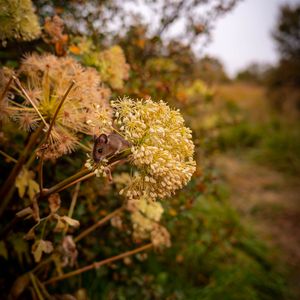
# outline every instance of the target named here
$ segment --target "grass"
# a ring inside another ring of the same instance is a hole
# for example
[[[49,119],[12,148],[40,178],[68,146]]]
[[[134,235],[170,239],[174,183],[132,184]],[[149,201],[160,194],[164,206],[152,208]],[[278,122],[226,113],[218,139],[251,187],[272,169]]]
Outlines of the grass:
[[[229,85],[222,85],[217,88],[218,101],[231,101],[237,106],[240,111],[242,121],[236,124],[222,129],[217,139],[221,151],[229,151],[247,152],[254,161],[260,164],[264,164],[286,174],[300,176],[300,123],[294,120],[289,120],[289,116],[275,115],[265,94],[263,87],[244,83],[234,83]]]

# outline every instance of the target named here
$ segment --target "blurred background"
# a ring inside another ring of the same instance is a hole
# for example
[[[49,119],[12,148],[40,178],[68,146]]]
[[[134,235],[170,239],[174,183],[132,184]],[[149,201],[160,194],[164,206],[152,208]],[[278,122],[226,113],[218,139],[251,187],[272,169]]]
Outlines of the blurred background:
[[[41,24],[48,18],[57,15],[64,23],[57,32],[45,32],[43,37],[33,41],[1,43],[0,58],[2,66],[18,67],[23,54],[34,51],[54,53],[58,56],[70,55],[85,65],[96,68],[112,91],[112,99],[125,95],[135,98],[148,98],[167,101],[171,107],[179,108],[192,131],[196,148],[197,170],[188,186],[169,201],[164,202],[164,224],[171,233],[172,247],[160,253],[149,253],[84,274],[52,288],[55,293],[70,293],[80,289],[83,299],[279,299],[299,299],[300,295],[300,25],[300,2],[295,0],[219,0],[201,1],[193,0],[87,1],[32,0]],[[98,180],[91,183],[82,183],[79,195],[80,203],[73,214],[85,226],[117,207],[116,186],[103,181],[100,192]],[[116,229],[105,227],[103,231],[96,233],[80,245],[79,265],[127,250],[130,243],[125,233],[120,234]],[[27,270],[31,263],[30,252],[18,233],[13,232],[0,252],[4,267],[1,272],[2,293],[6,292],[13,279]],[[85,155],[82,150],[49,164],[45,173],[48,182],[55,181],[51,176],[62,178],[80,168]],[[122,48],[129,68],[128,78],[118,79],[122,67],[112,53],[110,59],[114,61],[112,75],[108,78],[97,62],[97,53],[116,45]],[[14,128],[2,129],[1,150],[9,149],[13,155],[18,153],[4,136],[18,134]],[[4,217],[8,219],[16,208],[12,207]],[[8,171],[1,160],[1,170]],[[124,166],[115,173],[121,176]],[[16,145],[22,139],[19,133]]]

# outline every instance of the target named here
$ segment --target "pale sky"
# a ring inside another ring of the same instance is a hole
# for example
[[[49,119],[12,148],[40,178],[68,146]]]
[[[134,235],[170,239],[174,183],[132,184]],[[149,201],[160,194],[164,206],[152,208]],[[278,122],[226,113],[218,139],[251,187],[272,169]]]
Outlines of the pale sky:
[[[300,3],[300,0],[244,0],[238,3],[234,10],[230,12],[221,19],[218,20],[212,33],[213,40],[209,46],[205,49],[204,53],[218,57],[223,63],[228,74],[232,76],[240,69],[248,65],[253,62],[272,63],[276,62],[278,58],[276,51],[275,44],[272,39],[271,32],[275,27],[280,5],[287,3],[293,4]]]

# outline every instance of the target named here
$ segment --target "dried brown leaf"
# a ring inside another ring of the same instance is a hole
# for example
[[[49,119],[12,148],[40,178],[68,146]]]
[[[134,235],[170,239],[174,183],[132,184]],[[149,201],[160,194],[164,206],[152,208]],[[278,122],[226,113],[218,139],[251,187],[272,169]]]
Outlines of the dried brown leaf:
[[[30,279],[28,275],[29,274],[24,274],[16,279],[10,291],[10,298],[13,299],[18,299],[19,297],[23,292],[29,284],[30,283]]]
[[[28,207],[16,213],[16,216],[21,219],[32,217],[33,211],[31,207]]]
[[[54,229],[54,232],[60,232],[64,231],[67,227],[67,224],[64,222],[59,218],[56,225]]]
[[[24,239],[26,240],[30,240],[35,239],[35,234],[34,227],[33,227],[25,234]]]
[[[44,240],[38,240],[33,244],[32,249],[32,253],[34,257],[35,261],[35,262],[39,262],[41,259],[43,252],[48,254],[52,252],[53,251],[53,247],[52,242]]]
[[[61,219],[62,220],[68,224],[70,226],[75,227],[79,227],[80,224],[78,220],[73,219],[67,216],[62,216]]]
[[[55,194],[51,194],[48,199],[50,209],[51,213],[56,213],[60,207],[61,203],[60,195],[57,193],[53,193]]]

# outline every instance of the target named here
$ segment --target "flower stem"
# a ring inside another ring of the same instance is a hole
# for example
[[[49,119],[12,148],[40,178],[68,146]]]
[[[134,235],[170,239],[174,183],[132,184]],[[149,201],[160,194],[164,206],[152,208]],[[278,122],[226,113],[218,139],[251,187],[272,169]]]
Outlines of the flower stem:
[[[36,112],[39,116],[46,127],[47,129],[49,125],[46,122],[44,118],[37,107],[34,102],[29,96],[25,89],[22,85],[18,78],[17,77],[13,75],[13,78],[16,84],[20,89],[25,97],[31,104],[35,110]]]
[[[87,169],[82,169],[82,170],[71,176],[62,181],[43,192],[42,198],[47,197],[54,193],[58,192],[65,189],[66,188],[71,186],[82,180],[82,178],[86,177],[86,175],[90,175],[92,176],[96,174],[92,173],[94,172]]]
[[[110,263],[124,258],[133,255],[142,251],[150,249],[154,245],[151,243],[145,245],[130,251],[125,252],[123,253],[98,262],[93,263],[84,267],[78,269],[74,271],[69,272],[59,276],[51,278],[43,283],[45,284],[45,285],[54,283],[55,282],[63,280],[70,277],[75,276],[92,269],[96,269],[102,266]]]
[[[87,179],[95,175],[94,170],[82,169],[82,170],[70,177],[64,180],[52,187],[43,192],[42,197],[39,198],[42,198],[47,197],[53,193],[55,193],[63,190],[79,182]],[[127,157],[131,154],[131,149],[127,149],[112,158],[109,163],[108,166],[112,165]]]
[[[44,144],[47,145],[47,143],[54,125],[59,112],[64,102],[68,96],[75,83],[74,79],[63,96],[56,109],[53,117],[50,124],[46,135]],[[41,153],[41,157],[40,158],[38,167],[39,181],[40,194],[42,195],[43,191],[43,164],[46,147],[44,147]]]
[[[44,126],[42,123],[39,128],[32,133],[27,144],[24,149],[19,158],[18,161],[14,166],[8,177],[2,187],[0,193],[0,199],[2,199],[2,201],[0,207],[0,218],[3,213],[12,198],[15,187],[15,180],[22,168],[28,155],[39,138]]]
[[[120,212],[124,210],[124,207],[122,207],[117,209],[100,220],[96,223],[91,226],[78,235],[74,240],[76,242],[78,242],[89,234],[93,231],[97,229],[97,228],[101,226],[112,218],[116,215],[120,213]]]

